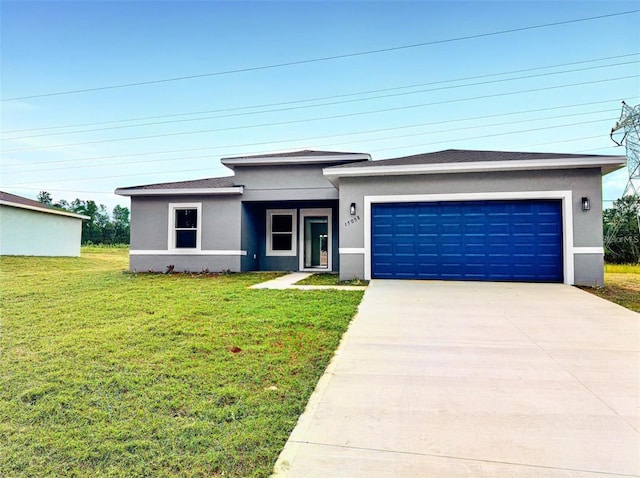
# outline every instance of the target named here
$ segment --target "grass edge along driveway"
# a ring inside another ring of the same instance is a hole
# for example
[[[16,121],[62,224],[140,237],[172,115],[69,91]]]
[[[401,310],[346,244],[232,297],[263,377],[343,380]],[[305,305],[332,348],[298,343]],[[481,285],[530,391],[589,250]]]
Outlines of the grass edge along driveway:
[[[598,288],[582,288],[584,290],[636,312],[640,312],[640,264],[605,264],[605,283],[604,287]]]
[[[196,275],[159,275],[123,273],[127,266],[127,249],[83,248],[82,258],[1,258],[0,339],[0,476],[154,477],[269,476],[279,453],[355,312],[363,294],[358,291],[251,290],[246,287],[274,276],[267,274]]]

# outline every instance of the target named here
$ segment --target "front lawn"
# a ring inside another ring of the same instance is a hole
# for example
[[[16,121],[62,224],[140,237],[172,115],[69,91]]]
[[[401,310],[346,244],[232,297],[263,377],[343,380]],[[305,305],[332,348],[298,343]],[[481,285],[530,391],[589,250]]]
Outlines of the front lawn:
[[[636,312],[640,312],[640,264],[628,264],[624,265],[608,264],[605,267],[605,286],[601,288],[586,288],[586,290],[600,297],[616,303]]]
[[[348,291],[249,290],[246,286],[276,277],[268,274],[196,275],[158,275],[122,273],[127,266],[127,249],[83,248],[82,258],[1,258],[0,341],[0,476],[23,477],[143,477],[268,477],[279,453],[358,306],[363,293]]]
[[[368,281],[354,278],[350,280],[340,281],[339,274],[329,273],[316,273],[318,274],[313,274],[308,277],[297,282],[296,285],[313,285],[346,286],[364,286],[368,285]]]

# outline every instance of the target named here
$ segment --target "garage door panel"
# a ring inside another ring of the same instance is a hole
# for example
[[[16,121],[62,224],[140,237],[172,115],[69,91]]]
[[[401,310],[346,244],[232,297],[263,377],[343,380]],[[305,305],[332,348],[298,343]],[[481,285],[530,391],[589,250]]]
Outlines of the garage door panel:
[[[438,225],[433,222],[431,223],[419,222],[416,227],[416,233],[420,235],[436,235],[439,231]]]
[[[510,231],[508,223],[488,223],[486,226],[486,233],[490,236],[509,235]]]
[[[392,245],[387,243],[388,244],[378,244],[373,248],[373,252],[379,259],[379,260],[385,256],[391,256],[392,254]]]
[[[480,256],[484,258],[486,254],[486,248],[484,244],[477,244],[479,245],[471,244],[467,244],[465,247],[465,254],[467,257]]]
[[[460,224],[450,223],[444,223],[443,225],[442,223],[440,230],[442,234],[453,235],[462,235],[464,231]]]
[[[561,228],[560,230],[557,224],[545,222],[543,223],[539,223],[537,230],[538,234],[545,235],[552,235],[554,236],[561,235]]]
[[[415,254],[415,248],[413,244],[399,244],[394,248],[394,253],[397,257],[401,257],[409,255],[414,256]]]
[[[447,245],[442,245],[439,251],[440,255],[447,257],[451,257],[452,256],[457,257],[461,257],[462,255],[461,247],[460,245],[452,244],[445,244]]]
[[[540,257],[550,256],[551,257],[556,258],[557,254],[557,247],[555,244],[551,243],[546,243],[542,244],[538,244],[538,253]]]
[[[476,222],[468,224],[467,225],[465,229],[465,234],[468,236],[474,235],[485,236],[486,234],[486,224],[484,223],[474,223]]]
[[[537,249],[536,245],[530,244],[515,244],[513,250],[514,257],[524,256],[528,257],[532,257],[537,253]]]
[[[428,245],[435,244],[439,242],[439,236],[436,234],[418,234],[417,237],[418,244],[422,245],[423,244]]]
[[[562,266],[562,221],[560,201],[535,200],[531,201],[479,201],[395,204],[373,204],[372,209],[372,274],[374,278],[407,278],[463,280],[508,280],[561,282],[563,277]]]
[[[433,256],[438,254],[438,245],[434,243],[435,244],[419,244],[416,249],[416,253],[422,256],[424,256],[428,255]]]

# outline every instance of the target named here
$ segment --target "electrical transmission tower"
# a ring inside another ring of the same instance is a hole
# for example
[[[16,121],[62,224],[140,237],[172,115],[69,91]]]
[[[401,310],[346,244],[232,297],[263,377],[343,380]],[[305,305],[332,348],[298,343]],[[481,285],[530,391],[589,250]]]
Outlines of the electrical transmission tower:
[[[625,145],[626,150],[627,166],[629,178],[622,196],[630,195],[636,199],[636,217],[640,232],[640,203],[637,199],[640,195],[640,104],[633,107],[627,105],[623,100],[621,116],[612,129],[610,136],[613,141],[619,146]],[[610,226],[610,228],[604,242],[608,246],[613,241],[620,226],[619,220]]]

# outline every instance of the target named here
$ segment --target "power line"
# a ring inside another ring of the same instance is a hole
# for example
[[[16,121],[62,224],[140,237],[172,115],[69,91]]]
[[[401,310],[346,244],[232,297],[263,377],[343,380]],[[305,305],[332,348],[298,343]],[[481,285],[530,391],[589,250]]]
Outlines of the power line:
[[[107,121],[43,127],[37,128],[1,131],[0,134],[5,134],[56,129],[62,129],[87,126],[93,126],[125,122],[139,121],[206,114],[272,107],[317,101],[393,91],[404,89],[413,88],[493,77],[561,67],[570,66],[607,60],[625,58],[639,55],[640,53],[634,53],[566,63],[503,72],[423,83],[343,94],[297,100],[257,105],[190,112],[141,117]],[[604,65],[593,68],[601,68],[620,65]],[[196,118],[188,121],[200,120],[204,118]],[[555,72],[550,74],[567,73],[565,72]],[[264,111],[250,113],[260,113]]]
[[[466,141],[478,139],[483,139],[489,137],[493,137],[538,131],[565,127],[582,125],[587,124],[591,124],[604,121],[612,121],[612,119],[606,118],[590,121],[582,122],[560,125],[536,128],[525,130],[506,132],[485,135],[467,138],[457,138],[456,141]],[[424,146],[447,143],[451,142],[453,140],[444,140],[446,141],[431,142],[399,147],[398,146],[387,148],[383,148],[375,150],[371,150],[370,153],[398,149],[405,149],[413,147]]]
[[[507,125],[532,122],[602,113],[612,113],[618,110],[604,110],[575,113],[529,119],[472,126],[462,128],[458,127],[452,129],[424,131],[415,133],[391,136],[370,138],[316,145],[313,147],[326,147],[367,142],[372,142],[416,136],[437,134]],[[425,126],[464,121],[465,120],[453,120],[432,122],[409,126],[388,128],[339,134],[285,140],[221,146],[215,148],[220,150],[235,148],[239,149],[243,147],[306,141],[374,133]],[[105,165],[111,167],[126,164],[126,165],[156,163],[185,160],[204,159],[211,159],[210,155],[157,159],[138,161],[130,161],[118,163],[112,163]],[[84,166],[71,166],[43,169],[32,169],[24,171],[12,171],[13,174],[23,174],[37,172],[59,171],[72,169],[95,168],[95,164]]]
[[[590,21],[638,13],[640,9],[590,17],[586,17],[557,22],[542,24],[484,33],[431,41],[393,47],[316,58],[299,60],[288,62],[207,73],[146,81],[71,90],[0,99],[0,101],[10,101],[90,92],[131,87],[179,81],[200,78],[226,75],[238,73],[271,69],[341,59],[384,53],[453,42],[476,39],[525,31]]]
[[[57,145],[50,145],[6,150],[5,153],[10,153],[43,149],[47,149],[116,142],[158,138],[159,137],[168,137],[245,129],[273,126],[278,126],[333,119],[385,112],[411,109],[429,106],[481,99],[485,99],[527,93],[600,83],[635,78],[639,78],[638,74],[629,76],[562,85],[502,93],[428,103],[361,112],[313,118],[302,119],[271,123],[220,128],[202,130],[177,132],[143,136],[119,138]]]
[[[282,108],[253,112],[236,113],[232,114],[185,119],[163,121],[130,125],[126,125],[51,133],[45,133],[34,135],[6,138],[5,137],[4,141],[27,139],[50,136],[54,136],[129,128],[198,121],[251,115],[311,108],[366,101],[438,91],[476,86],[548,76],[561,74],[572,73],[596,69],[640,63],[640,60],[609,65],[603,65],[584,68],[516,77],[465,84],[419,90],[401,93],[395,93],[370,97],[361,98],[309,105]]]
[[[612,121],[617,118],[602,118],[602,119],[580,122],[558,125],[535,128],[491,134],[467,138],[457,138],[456,141],[466,141],[485,138],[540,131],[551,129],[562,128],[573,126],[578,126],[606,121]],[[412,147],[433,145],[447,143],[453,140],[445,140],[433,142],[417,144],[399,147],[397,146],[387,148],[383,148],[369,151],[370,153],[390,150],[407,149]],[[174,170],[170,171],[156,172],[153,174],[172,174],[190,172],[210,171],[223,168],[195,168],[197,169]],[[119,175],[93,177],[90,179],[111,179],[144,176],[148,176],[149,172],[140,173]],[[66,179],[59,179],[55,182],[63,182],[86,181],[86,178],[70,178]],[[19,183],[22,184],[34,184],[42,181],[31,181]],[[455,129],[449,131],[456,131]]]
[[[347,133],[332,135],[319,136],[307,138],[300,138],[293,140],[277,140],[265,142],[247,143],[236,145],[215,146],[172,150],[153,151],[141,153],[135,153],[112,155],[99,156],[71,159],[37,162],[37,166],[52,164],[70,163],[108,159],[128,158],[142,156],[148,156],[160,154],[180,153],[210,150],[216,150],[292,142],[306,141],[311,140],[371,133],[382,132],[401,129],[406,129],[437,124],[458,123],[464,121],[474,121],[476,120],[534,113],[539,112],[609,103],[613,101],[619,101],[619,97],[606,100],[550,107],[487,115],[432,122],[422,123]],[[21,164],[2,164],[3,168],[19,166],[24,166]],[[210,155],[200,157],[207,159]],[[189,158],[176,158],[176,160]],[[159,161],[157,160],[152,160],[148,162]]]
[[[572,154],[576,154],[587,153],[597,151],[608,150],[618,148],[618,146],[613,145],[615,146],[610,146],[598,148],[594,148],[583,150],[573,151]],[[602,137],[600,136],[599,136],[597,137]]]
[[[521,146],[521,148],[528,148],[541,146],[546,145],[564,143],[578,141],[593,139],[599,138],[603,138],[603,135],[599,134],[600,135],[595,135],[582,137],[578,138],[572,138],[559,140],[548,142],[531,144],[527,145]]]
[[[73,189],[62,189],[37,187],[32,187],[16,185],[9,186],[17,189],[32,190],[41,190],[45,189],[49,191],[69,192],[78,193],[89,193],[113,195],[113,191],[98,191],[94,190],[90,191],[85,191]],[[602,138],[602,135],[597,135],[593,136],[590,136],[578,138],[573,138],[557,141],[538,143],[535,145],[529,145],[509,148],[507,149],[522,150],[527,147],[536,146],[543,146],[551,144],[555,144],[561,142],[567,142],[578,141],[588,139]],[[606,149],[610,149],[613,147],[609,146],[604,148],[598,148],[587,150],[573,152],[578,154],[593,151],[597,151]],[[208,169],[192,170],[188,170],[188,172],[193,171],[212,171],[222,168],[206,168]],[[166,174],[180,172],[178,171],[165,172],[159,173],[160,174]],[[612,202],[615,200],[603,199],[606,202]],[[412,145],[407,147],[408,148],[415,146],[422,146],[420,145]],[[397,149],[405,149],[403,146]],[[144,175],[149,173],[140,173]],[[102,178],[94,178],[98,180]]]

